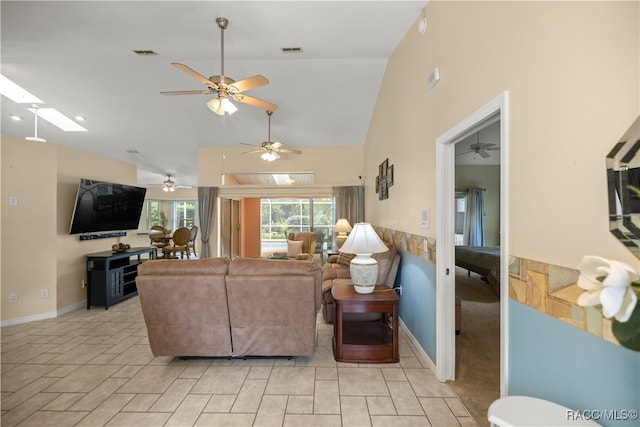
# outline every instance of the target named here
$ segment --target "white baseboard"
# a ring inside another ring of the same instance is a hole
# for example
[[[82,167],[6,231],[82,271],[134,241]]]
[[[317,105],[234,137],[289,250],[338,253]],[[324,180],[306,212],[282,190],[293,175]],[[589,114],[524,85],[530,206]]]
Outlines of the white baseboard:
[[[0,322],[0,327],[12,326],[14,325],[49,319],[58,317],[62,315],[70,312],[82,307],[86,307],[86,300],[53,312],[42,313],[34,315],[21,317],[10,319],[4,320]]]
[[[409,339],[409,340],[413,345],[416,355],[423,365],[428,366],[435,372],[436,370],[436,366],[424,349],[423,349],[421,345],[406,326],[402,320],[403,319],[399,319],[399,326]]]

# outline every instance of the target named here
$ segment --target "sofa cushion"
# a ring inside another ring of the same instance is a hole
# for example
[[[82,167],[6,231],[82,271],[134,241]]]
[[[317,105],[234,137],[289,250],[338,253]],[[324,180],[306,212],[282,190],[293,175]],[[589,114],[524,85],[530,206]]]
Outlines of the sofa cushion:
[[[300,254],[302,253],[302,248],[303,242],[301,241],[295,241],[287,240],[287,256],[291,257],[295,257]]]
[[[174,259],[168,259],[150,260],[143,263],[138,266],[138,274],[155,275],[179,274],[200,275],[223,275],[227,274],[230,259],[221,257],[219,258],[212,258],[188,260]]]
[[[357,255],[346,253],[340,252],[337,259],[337,263],[349,266],[351,261]]]

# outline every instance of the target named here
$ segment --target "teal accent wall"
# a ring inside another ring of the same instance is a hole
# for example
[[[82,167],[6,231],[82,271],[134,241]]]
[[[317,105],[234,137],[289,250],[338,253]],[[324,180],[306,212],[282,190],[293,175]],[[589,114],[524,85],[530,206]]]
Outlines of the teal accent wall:
[[[604,340],[513,300],[509,300],[509,394],[532,396],[558,403],[574,410],[618,410],[610,414],[618,420],[594,420],[604,426],[639,426],[640,420],[622,419],[624,410],[640,411],[640,354]]]
[[[401,255],[401,260],[398,274],[396,278],[396,286],[402,285],[403,292],[399,304],[399,315],[401,319],[435,364],[436,362],[436,278],[435,265],[406,251],[399,251]]]

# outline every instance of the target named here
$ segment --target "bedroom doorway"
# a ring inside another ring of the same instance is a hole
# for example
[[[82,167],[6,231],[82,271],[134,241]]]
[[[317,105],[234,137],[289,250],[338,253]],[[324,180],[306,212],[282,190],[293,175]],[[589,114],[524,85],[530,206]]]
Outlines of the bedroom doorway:
[[[468,151],[477,158],[484,158],[487,153],[479,154],[484,151],[494,151],[499,157],[499,182],[495,191],[499,201],[497,229],[497,243],[502,253],[499,264],[499,316],[500,320],[499,349],[500,364],[499,373],[500,395],[506,395],[508,380],[507,340],[508,318],[507,313],[508,291],[508,265],[507,261],[508,247],[508,179],[508,92],[505,91],[436,139],[436,162],[438,166],[436,187],[437,217],[445,219],[437,223],[436,238],[438,249],[436,256],[436,375],[440,381],[456,380],[456,346],[455,321],[456,315],[455,292],[455,238],[456,232],[455,225],[456,205],[455,201],[456,179],[456,145],[466,143],[460,146]],[[498,150],[487,150],[490,146],[482,145],[478,138],[492,125],[498,129],[497,142]]]

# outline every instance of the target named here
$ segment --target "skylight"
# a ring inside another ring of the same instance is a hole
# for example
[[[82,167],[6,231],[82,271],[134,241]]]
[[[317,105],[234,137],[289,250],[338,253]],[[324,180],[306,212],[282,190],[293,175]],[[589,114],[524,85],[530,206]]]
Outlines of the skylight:
[[[43,103],[43,101],[38,98],[4,76],[0,74],[0,93],[13,101],[17,103]]]
[[[75,122],[58,111],[54,108],[38,108],[38,116],[56,126],[64,131],[69,132],[77,132],[88,131],[86,129]],[[35,108],[29,108],[29,112],[30,111],[35,114]]]

